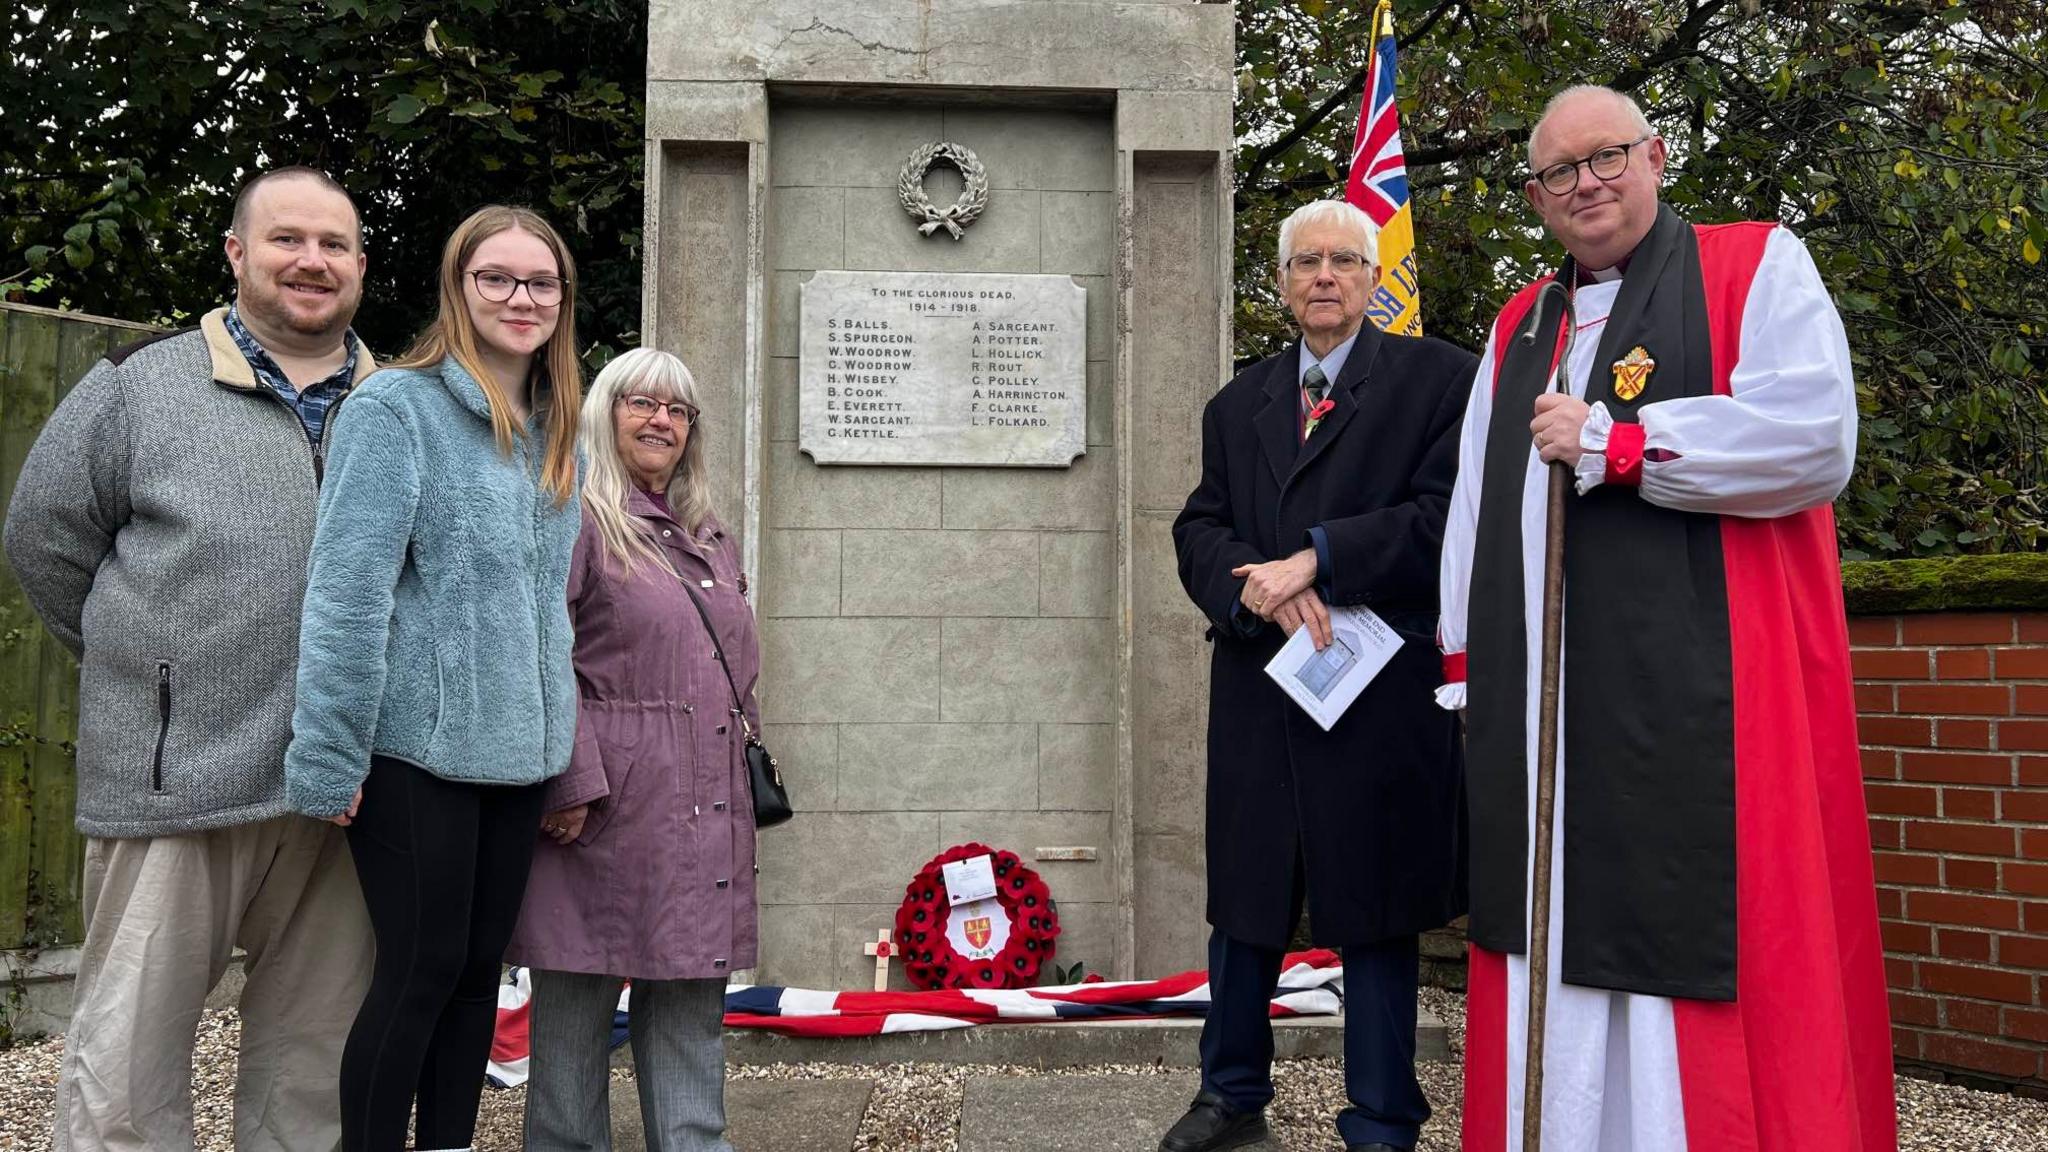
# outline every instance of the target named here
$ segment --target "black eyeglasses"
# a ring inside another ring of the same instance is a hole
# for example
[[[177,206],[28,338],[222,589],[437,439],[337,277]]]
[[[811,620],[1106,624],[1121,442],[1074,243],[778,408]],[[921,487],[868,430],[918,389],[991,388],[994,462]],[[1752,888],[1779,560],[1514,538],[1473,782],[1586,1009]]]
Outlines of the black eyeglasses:
[[[539,307],[549,307],[561,303],[566,290],[566,281],[557,276],[517,277],[497,270],[475,270],[467,274],[473,278],[479,296],[490,302],[508,302],[518,289],[524,285],[533,304]]]
[[[1546,191],[1553,195],[1564,195],[1575,191],[1580,181],[1579,171],[1583,167],[1601,181],[1609,181],[1619,178],[1626,170],[1630,152],[1636,146],[1652,139],[1654,134],[1647,134],[1627,143],[1604,147],[1579,160],[1562,162],[1546,167],[1536,174],[1537,180]]]
[[[673,423],[682,426],[693,425],[698,415],[698,408],[679,402],[665,402],[644,394],[627,394],[620,398],[631,414],[642,420],[648,420],[665,407]]]

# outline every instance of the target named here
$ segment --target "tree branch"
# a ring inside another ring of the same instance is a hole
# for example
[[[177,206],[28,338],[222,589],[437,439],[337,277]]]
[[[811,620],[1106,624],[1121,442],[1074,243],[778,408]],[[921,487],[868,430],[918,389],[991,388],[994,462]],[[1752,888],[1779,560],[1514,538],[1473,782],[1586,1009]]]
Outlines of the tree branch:
[[[1674,31],[1665,48],[1646,58],[1637,66],[1624,70],[1608,82],[1606,86],[1631,93],[1664,66],[1697,53],[1699,41],[1707,25],[1727,4],[1727,0],[1709,0],[1695,9]]]
[[[1357,71],[1338,89],[1325,98],[1315,109],[1299,120],[1285,133],[1260,149],[1246,166],[1243,181],[1248,184],[1261,176],[1269,164],[1315,130],[1354,96],[1361,92],[1370,63],[1368,59],[1368,64]],[[1426,35],[1441,17],[1460,5],[1461,0],[1445,0],[1405,36],[1397,36],[1397,46],[1405,48]]]
[[[103,167],[96,169],[83,167],[65,171],[43,172],[21,172],[9,173],[7,177],[10,181],[25,183],[31,182],[42,183],[60,183],[83,177],[100,177],[117,169],[122,162],[118,160],[102,161]]]
[[[1464,138],[1455,142],[1407,152],[1406,162],[1411,171],[1513,147],[1527,140],[1529,128],[1516,128]],[[1300,175],[1255,189],[1241,189],[1233,199],[1237,210],[1244,211],[1257,200],[1290,196],[1311,188],[1327,186],[1330,181],[1321,170]],[[1341,170],[1335,181],[1340,184],[1345,183],[1345,173]],[[1419,181],[1411,175],[1411,183],[1419,185]]]
[[[1319,175],[1312,179],[1298,177],[1256,189],[1250,187],[1272,161],[1297,144],[1362,87],[1365,73],[1362,69],[1345,86],[1282,136],[1259,150],[1247,166],[1234,203],[1240,212],[1255,199],[1294,193],[1307,186],[1326,182]],[[1699,42],[1710,21],[1727,6],[1728,0],[1708,0],[1693,10],[1659,51],[1615,75],[1606,85],[1621,91],[1633,91],[1665,66],[1699,54]],[[1531,128],[1515,128],[1430,147],[1419,147],[1404,157],[1410,169],[1443,163],[1527,141]],[[1432,25],[1454,6],[1455,0],[1440,6],[1407,37],[1400,41],[1403,46],[1427,33]],[[1348,179],[1348,161],[1337,178],[1340,184]],[[1418,144],[1430,137],[1418,137]]]

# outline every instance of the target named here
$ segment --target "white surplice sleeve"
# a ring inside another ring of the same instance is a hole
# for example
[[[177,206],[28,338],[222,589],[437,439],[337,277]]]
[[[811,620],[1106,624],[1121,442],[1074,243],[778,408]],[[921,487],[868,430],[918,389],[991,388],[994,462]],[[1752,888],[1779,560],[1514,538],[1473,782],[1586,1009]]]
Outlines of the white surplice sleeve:
[[[1639,495],[1647,501],[1680,510],[1750,517],[1776,517],[1830,502],[1845,486],[1853,464],[1857,419],[1854,382],[1844,326],[1803,243],[1784,227],[1771,234],[1744,309],[1739,357],[1731,373],[1729,395],[1675,398],[1646,404],[1639,413],[1644,436]],[[1612,420],[1604,405],[1596,405],[1581,436],[1589,455],[1606,451]],[[1578,469],[1581,492],[1605,478],[1596,456]]]
[[[1491,337],[1475,374],[1461,429],[1457,477],[1448,511],[1441,555],[1439,645],[1445,656],[1445,683],[1435,691],[1438,705],[1451,711],[1464,708],[1467,688],[1462,670],[1467,638],[1468,604],[1486,444],[1490,420],[1496,352]]]

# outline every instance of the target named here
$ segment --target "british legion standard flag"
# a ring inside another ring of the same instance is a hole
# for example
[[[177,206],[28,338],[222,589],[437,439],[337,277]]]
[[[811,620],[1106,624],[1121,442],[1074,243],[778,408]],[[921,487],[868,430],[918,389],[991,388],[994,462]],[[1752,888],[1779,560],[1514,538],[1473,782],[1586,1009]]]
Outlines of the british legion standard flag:
[[[1373,44],[1344,198],[1365,212],[1379,229],[1377,245],[1381,276],[1366,308],[1366,314],[1381,330],[1406,335],[1422,335],[1419,280],[1414,252],[1414,230],[1396,100],[1396,41],[1393,29],[1391,0],[1380,0],[1373,15]]]

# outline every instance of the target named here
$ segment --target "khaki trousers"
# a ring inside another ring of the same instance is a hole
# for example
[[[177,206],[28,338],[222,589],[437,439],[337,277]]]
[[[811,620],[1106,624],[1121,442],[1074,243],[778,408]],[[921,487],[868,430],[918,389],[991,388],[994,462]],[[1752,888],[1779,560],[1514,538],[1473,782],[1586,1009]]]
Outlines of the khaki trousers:
[[[191,1149],[195,1144],[192,1092],[194,1039],[207,996],[222,977],[236,947],[246,952],[239,1065],[234,1107],[235,1146],[241,1152],[329,1152],[341,1143],[337,1081],[342,1048],[368,983],[374,945],[347,843],[340,827],[298,815],[178,837],[88,840],[84,878],[86,932],[56,1102],[54,1146],[59,1152]]]

